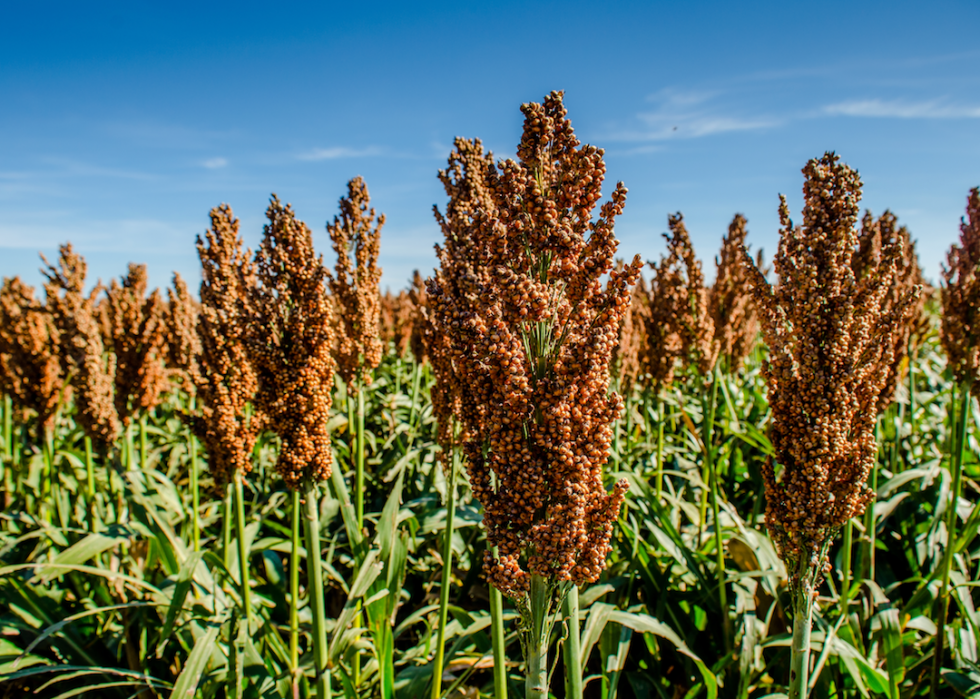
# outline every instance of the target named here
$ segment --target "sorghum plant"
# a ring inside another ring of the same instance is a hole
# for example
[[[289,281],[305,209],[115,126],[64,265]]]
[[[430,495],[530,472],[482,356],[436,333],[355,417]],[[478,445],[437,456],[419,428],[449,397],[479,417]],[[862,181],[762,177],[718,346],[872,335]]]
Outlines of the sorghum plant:
[[[168,289],[168,302],[164,311],[164,322],[166,330],[166,365],[178,378],[187,391],[193,392],[197,382],[196,377],[198,370],[197,359],[201,351],[201,340],[198,333],[198,304],[192,296],[186,284],[179,274],[175,272],[173,278],[173,287]]]
[[[617,389],[624,395],[628,395],[641,373],[640,356],[646,344],[644,315],[649,311],[649,293],[645,281],[641,275],[631,294],[631,303],[622,320],[617,342],[610,364],[615,367],[615,372]],[[625,263],[620,260],[617,264],[617,269],[622,269]]]
[[[410,347],[417,310],[410,289],[404,289],[395,294],[388,290],[381,296],[380,331],[379,335],[384,347],[394,344],[396,356],[402,357],[408,352]]]
[[[62,369],[69,378],[74,393],[75,419],[84,431],[87,492],[90,499],[95,497],[95,475],[93,459],[93,447],[101,454],[104,463],[120,428],[114,400],[115,355],[105,350],[98,320],[95,300],[104,288],[99,283],[86,298],[83,294],[87,268],[84,258],[74,252],[70,244],[61,246],[58,267],[51,265],[42,271],[46,278],[45,289],[47,304],[59,333]]]
[[[203,238],[197,237],[197,248],[202,266],[198,328],[201,347],[197,360],[197,394],[202,403],[201,413],[191,421],[209,456],[209,467],[216,483],[225,485],[236,471],[246,474],[251,470],[251,453],[261,427],[261,416],[248,411],[258,386],[255,370],[244,344],[246,328],[249,316],[246,304],[250,287],[255,284],[255,270],[248,251],[243,251],[238,222],[229,206],[223,205],[210,211],[211,226]]]
[[[958,383],[969,386],[973,395],[980,395],[980,188],[973,188],[970,193],[967,204],[967,214],[960,226],[960,244],[952,246],[947,255],[947,260],[942,272],[943,282],[940,293],[942,304],[941,342],[947,354],[949,369]]]
[[[663,436],[664,406],[663,393],[673,382],[676,370],[682,365],[695,366],[702,375],[711,371],[718,353],[711,318],[708,313],[708,290],[704,287],[700,261],[696,257],[681,214],[668,216],[670,234],[664,234],[669,252],[657,263],[648,263],[654,273],[650,281],[649,296],[643,316],[645,344],[640,353],[641,375],[656,398],[658,417],[656,459],[655,492],[658,499],[662,491]]]
[[[328,274],[328,282],[338,314],[337,323],[338,339],[335,352],[338,373],[347,386],[348,432],[353,438],[351,449],[355,470],[355,503],[358,525],[363,528],[365,478],[364,399],[361,388],[371,382],[372,372],[380,362],[383,351],[379,325],[380,305],[379,284],[382,270],[377,266],[381,231],[385,221],[384,215],[377,216],[370,206],[370,198],[366,184],[359,176],[348,182],[348,195],[339,199],[340,213],[327,227],[337,258],[334,277]],[[355,394],[357,403],[357,427],[353,426]]]
[[[201,381],[199,362],[202,346],[198,331],[199,315],[199,304],[191,295],[186,283],[176,271],[173,277],[173,287],[168,289],[168,303],[164,312],[164,320],[166,328],[166,363],[172,377],[177,377],[180,387],[188,394],[190,413],[196,413],[196,390]],[[186,445],[190,456],[189,476],[191,495],[191,513],[192,539],[194,550],[198,551],[200,547],[199,498],[198,447],[191,428],[187,425]]]
[[[90,439],[101,452],[111,446],[119,432],[119,422],[114,401],[115,355],[105,351],[102,335],[97,318],[96,299],[103,288],[98,284],[87,297],[83,294],[87,268],[84,258],[74,252],[70,244],[61,246],[58,266],[49,265],[44,272],[46,277],[45,292],[55,325],[59,332],[64,372],[71,377],[75,407],[75,418]]]
[[[424,326],[426,322],[425,317],[427,312],[426,307],[426,296],[425,281],[419,271],[415,270],[413,274],[412,282],[409,292],[409,298],[412,310],[411,327],[411,332],[409,340],[409,347],[417,364],[422,365],[426,357]]]
[[[942,303],[941,329],[940,338],[947,355],[948,367],[954,378],[959,396],[958,407],[954,397],[953,426],[953,452],[951,456],[952,483],[949,503],[946,510],[946,546],[941,564],[941,583],[932,682],[933,698],[937,696],[942,667],[949,599],[948,591],[957,529],[957,513],[962,481],[962,473],[967,430],[971,411],[972,396],[980,396],[980,188],[973,188],[967,198],[967,216],[963,218],[960,228],[960,244],[951,246],[942,272],[943,282],[940,292]]]
[[[858,236],[858,249],[852,261],[855,277],[859,280],[875,270],[881,261],[882,247],[901,241],[902,250],[890,288],[881,303],[882,312],[887,313],[906,298],[911,290],[921,286],[923,280],[914,243],[906,226],[898,226],[896,216],[887,210],[876,220],[868,210],[863,217],[861,230]],[[920,293],[909,310],[906,321],[899,326],[893,336],[892,362],[880,396],[877,412],[883,412],[892,402],[898,385],[902,378],[902,368],[908,355],[910,338],[921,317],[925,301],[924,296]]]
[[[704,284],[700,261],[696,257],[681,213],[668,216],[669,234],[664,234],[668,248],[668,254],[661,257],[659,264],[648,263],[653,271],[649,292],[649,313],[644,316],[646,343],[641,359],[644,372],[654,389],[658,390],[671,384],[679,364],[695,366],[703,373],[709,373],[717,356],[713,323],[708,311],[708,291]]]
[[[102,309],[105,315],[103,327],[109,331],[105,341],[116,357],[115,376],[115,406],[121,422],[126,427],[136,412],[150,410],[157,405],[161,391],[166,387],[166,376],[163,363],[164,329],[162,316],[163,304],[158,289],[147,295],[147,270],[144,264],[130,264],[128,273],[120,282],[112,280]]]
[[[35,435],[42,444],[45,466],[38,506],[43,505],[49,494],[57,494],[58,477],[54,468],[54,451],[52,441],[56,415],[66,387],[61,368],[58,332],[49,309],[35,299],[33,287],[25,284],[17,277],[4,279],[0,294],[0,390],[12,399],[12,407],[21,413],[22,441],[26,443],[28,413],[32,411],[36,414]]]
[[[251,318],[246,344],[258,378],[257,406],[282,440],[275,468],[293,493],[294,531],[301,498],[306,528],[307,573],[313,624],[313,647],[318,699],[330,697],[330,676],[327,661],[326,620],[320,559],[319,518],[317,484],[330,477],[332,464],[329,422],[335,364],[332,354],[335,338],[329,302],[326,293],[327,270],[314,252],[310,228],[296,218],[289,204],[284,207],[274,195],[267,210],[268,223],[256,257],[257,283],[247,289]],[[291,650],[294,678],[297,671],[295,616],[293,612]],[[294,537],[293,567],[299,561]],[[294,690],[298,695],[298,685],[294,679]],[[296,605],[294,589],[292,605]]]
[[[461,412],[466,437],[463,443],[473,493],[483,506],[489,546],[483,567],[491,583],[513,599],[522,613],[527,667],[526,697],[548,696],[547,657],[555,592],[567,593],[571,600],[566,665],[571,680],[570,695],[581,696],[581,659],[578,655],[577,585],[596,580],[604,567],[612,528],[627,488],[623,480],[609,494],[602,483],[602,468],[608,458],[612,423],[619,414],[622,399],[609,391],[609,361],[641,264],[638,257],[620,273],[612,267],[617,246],[612,225],[625,204],[626,188],[619,183],[595,220],[591,219],[605,175],[602,150],[581,144],[574,134],[559,92],[553,92],[540,104],[523,104],[524,130],[516,161],[507,159],[495,169],[476,143],[452,155],[450,171],[440,173],[451,201],[445,217],[439,217],[447,247],[437,249],[443,272],[429,283],[429,303],[448,342],[448,350],[461,382],[468,386]]]
[[[798,699],[808,694],[810,632],[818,578],[827,563],[827,550],[837,530],[853,517],[861,514],[875,496],[865,483],[876,457],[874,430],[878,402],[892,361],[895,327],[906,318],[917,290],[912,290],[888,312],[882,311],[882,301],[888,293],[903,249],[900,241],[883,245],[881,261],[862,279],[856,278],[851,264],[858,242],[855,227],[862,184],[856,171],[839,162],[838,155],[829,152],[805,165],[803,225],[793,226],[784,197],[780,199],[781,239],[773,264],[781,282],[775,288],[767,282],[746,251],[742,257],[750,276],[770,357],[764,369],[772,415],[769,434],[776,454],[764,464],[767,528],[779,554],[787,566],[795,611],[789,696]]]
[[[736,372],[754,347],[759,331],[758,315],[752,297],[748,274],[742,262],[742,251],[747,233],[746,220],[741,214],[736,214],[723,241],[719,255],[716,259],[716,277],[709,294],[708,305],[714,328],[714,340],[718,346],[720,357],[724,358],[727,372]]]
[[[372,370],[379,364],[384,349],[379,334],[380,295],[379,290],[381,270],[377,265],[381,230],[385,222],[385,215],[376,216],[374,209],[370,207],[370,198],[366,184],[359,176],[348,182],[348,195],[340,199],[340,214],[327,226],[337,257],[334,275],[329,278],[329,285],[341,316],[338,324],[337,373],[355,392],[359,385],[370,383]]]
[[[37,417],[36,436],[43,439],[51,430],[64,382],[60,361],[59,335],[51,313],[35,297],[33,287],[22,282],[19,277],[4,278],[0,294],[0,389],[13,400],[14,407],[25,414],[32,410]]]

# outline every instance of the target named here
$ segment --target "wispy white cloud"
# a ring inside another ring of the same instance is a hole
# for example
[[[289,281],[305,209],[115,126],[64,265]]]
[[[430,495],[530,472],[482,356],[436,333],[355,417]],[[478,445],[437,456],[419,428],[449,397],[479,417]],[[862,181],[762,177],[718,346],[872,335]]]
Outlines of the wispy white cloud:
[[[354,148],[339,146],[340,147],[320,148],[315,148],[311,150],[297,155],[297,159],[307,161],[318,161],[347,158],[368,157],[378,156],[384,154],[384,149],[377,146],[370,146],[363,148]]]
[[[758,130],[779,126],[783,123],[782,119],[768,115],[751,115],[739,114],[718,104],[719,92],[669,89],[665,89],[651,95],[647,100],[657,105],[654,110],[637,114],[636,118],[643,126],[622,129],[610,135],[610,139],[628,141],[658,141],[670,139],[682,139],[697,138],[730,132]]]
[[[204,167],[208,169],[218,169],[226,167],[228,164],[228,159],[221,157],[215,157],[204,161],[200,164]]]
[[[895,100],[868,99],[847,101],[828,105],[823,108],[823,114],[859,117],[913,119],[951,119],[980,118],[980,106],[970,106],[952,103],[943,99],[937,99],[913,102],[899,99]]]

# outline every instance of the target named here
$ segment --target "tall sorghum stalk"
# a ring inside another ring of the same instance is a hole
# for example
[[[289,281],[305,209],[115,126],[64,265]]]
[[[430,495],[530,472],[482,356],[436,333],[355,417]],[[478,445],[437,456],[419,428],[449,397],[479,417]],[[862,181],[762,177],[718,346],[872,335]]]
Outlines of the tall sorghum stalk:
[[[794,608],[794,627],[789,688],[789,699],[807,697],[811,625],[817,585],[834,533],[850,519],[862,513],[875,494],[865,485],[877,452],[874,436],[876,410],[892,357],[894,327],[903,320],[918,290],[913,288],[889,313],[882,312],[880,303],[888,290],[902,251],[900,241],[883,247],[881,263],[862,279],[856,279],[851,264],[858,243],[855,229],[861,183],[857,173],[839,162],[837,155],[829,153],[819,160],[811,160],[805,168],[803,225],[793,226],[784,197],[780,206],[781,238],[774,264],[781,283],[772,288],[745,251],[742,259],[750,273],[770,357],[764,368],[772,414],[770,436],[776,455],[764,464],[767,528],[781,558],[786,562]]]
[[[385,220],[384,215],[376,216],[370,205],[370,196],[364,179],[357,177],[348,182],[348,195],[339,200],[340,213],[327,227],[337,259],[334,276],[327,275],[327,283],[332,292],[338,315],[336,326],[338,338],[335,352],[337,371],[346,385],[347,393],[348,430],[351,439],[350,450],[354,476],[355,509],[358,529],[364,531],[365,479],[365,414],[364,391],[381,359],[384,347],[380,334],[380,286],[381,269],[377,265],[381,233]],[[353,672],[355,686],[360,684],[360,656],[355,654]],[[354,622],[356,626],[362,624],[359,613]]]
[[[941,565],[941,582],[932,681],[932,697],[937,697],[943,657],[946,616],[948,612],[949,579],[956,542],[958,501],[962,478],[962,468],[972,396],[980,395],[980,187],[970,191],[967,202],[967,216],[961,221],[960,245],[953,245],[947,254],[947,261],[943,268],[941,341],[948,358],[948,367],[956,382],[960,396],[958,413],[955,398],[953,402],[953,450],[950,456],[952,481],[950,499],[946,511],[946,547]]]
[[[109,449],[118,435],[119,422],[114,400],[115,355],[105,347],[99,322],[96,298],[104,288],[97,284],[87,297],[83,295],[87,267],[84,258],[74,253],[71,244],[60,247],[58,266],[50,265],[43,272],[46,278],[45,289],[52,315],[59,330],[63,369],[71,378],[75,408],[75,419],[82,427],[86,436],[86,465],[90,471],[92,447],[101,453]]]
[[[301,497],[299,491],[294,489],[291,493],[291,542],[289,567],[290,581],[290,614],[289,618],[290,630],[290,643],[289,648],[292,695],[294,699],[298,699],[300,690],[299,648],[299,623],[298,618],[299,578],[301,515]]]
[[[12,443],[13,431],[13,424],[12,417],[13,405],[9,395],[3,394],[3,430],[4,454],[5,460],[3,472],[4,500],[4,509],[10,508],[15,490],[14,479],[14,448]]]
[[[33,287],[25,284],[18,277],[4,278],[0,294],[0,390],[11,399],[14,408],[20,411],[31,411],[36,415],[35,434],[40,441],[52,427],[64,380],[60,359],[59,333],[49,308],[36,300]]]
[[[619,183],[595,220],[590,216],[599,199],[605,168],[602,150],[579,144],[558,93],[553,91],[542,104],[524,104],[525,125],[517,161],[508,160],[495,167],[480,144],[458,140],[447,170],[439,173],[450,199],[445,215],[437,213],[446,245],[437,249],[441,267],[428,286],[431,310],[443,335],[461,387],[458,392],[461,435],[472,491],[483,506],[488,547],[483,566],[490,583],[515,600],[521,615],[527,665],[526,698],[548,696],[547,655],[557,604],[571,586],[595,581],[604,569],[612,528],[626,492],[625,480],[608,493],[602,483],[602,469],[608,458],[613,425],[623,400],[609,389],[609,361],[641,264],[638,257],[621,271],[615,271],[613,222],[623,209],[627,189]],[[566,661],[567,672],[581,672],[581,665]]]
[[[168,301],[164,314],[166,329],[166,363],[172,377],[176,379],[187,394],[189,415],[195,413],[196,387],[200,381],[198,360],[201,350],[201,342],[198,332],[199,309],[186,284],[179,274],[174,273],[172,288],[168,288]],[[194,551],[199,550],[200,537],[199,530],[199,484],[196,440],[189,429],[185,439],[190,458],[189,469],[189,478],[192,497],[192,522]]]
[[[671,234],[664,234],[669,252],[656,263],[650,262],[648,266],[653,270],[647,298],[637,309],[644,341],[639,351],[640,374],[651,392],[655,395],[658,409],[655,494],[659,499],[663,486],[663,443],[664,395],[673,382],[676,370],[683,364],[695,364],[700,368],[710,370],[712,356],[716,353],[711,344],[712,333],[711,320],[707,313],[707,291],[704,287],[700,263],[695,255],[682,217],[680,213],[667,217]]]
[[[332,464],[329,421],[335,363],[332,354],[335,337],[325,283],[327,274],[321,259],[314,254],[311,230],[294,216],[291,206],[282,206],[274,195],[268,208],[263,240],[256,254],[257,282],[249,291],[250,318],[247,345],[257,373],[259,388],[255,403],[282,441],[275,468],[290,489],[301,493],[306,542],[308,590],[312,615],[314,668],[318,699],[331,696],[321,559],[318,484],[330,477]]]
[[[242,495],[242,479],[251,469],[251,452],[261,425],[261,416],[249,407],[257,389],[256,373],[244,346],[248,311],[248,291],[254,283],[254,267],[247,252],[242,252],[237,223],[229,206],[221,206],[211,211],[211,226],[204,238],[198,237],[197,247],[202,266],[201,303],[198,327],[200,349],[196,360],[186,360],[186,366],[193,369],[187,376],[196,383],[196,394],[203,404],[201,413],[191,418],[192,427],[208,452],[210,469],[216,484],[225,488],[223,546],[226,559],[230,553],[230,529],[233,521],[237,530],[239,568],[244,618],[251,620],[248,567]]]
[[[48,305],[41,304],[34,298],[34,289],[17,278],[5,278],[0,293],[0,390],[11,398],[16,408],[21,412],[32,411],[36,414],[35,436],[42,445],[45,467],[42,479],[38,511],[47,521],[51,522],[51,510],[42,506],[57,501],[57,475],[54,470],[50,442],[66,379],[61,369],[60,352],[60,336]]]
[[[381,269],[377,265],[381,231],[385,221],[384,215],[377,216],[370,206],[370,198],[366,184],[359,176],[348,182],[348,194],[339,201],[340,213],[327,227],[337,258],[334,275],[327,277],[339,317],[337,325],[338,339],[336,352],[337,372],[348,388],[348,401],[356,400],[357,425],[354,432],[353,452],[355,464],[355,504],[359,529],[363,527],[365,477],[364,470],[364,399],[362,393],[365,386],[371,383],[372,372],[380,362],[384,347],[380,337],[380,286]],[[349,415],[354,407],[349,405]]]
[[[441,448],[438,457],[447,478],[459,455],[460,443],[466,436],[467,425],[463,420],[463,406],[474,402],[453,355],[452,329],[442,324],[443,320],[433,305],[434,298],[426,291],[425,303],[416,319],[420,330],[413,350],[418,361],[424,356],[431,364],[436,383],[430,388],[433,412],[437,420],[437,440]],[[451,193],[445,217],[436,211],[436,216],[446,230],[459,231],[447,236],[447,253],[441,269],[436,269],[436,278],[454,284],[467,261],[467,250],[479,244],[468,236],[470,218],[475,210],[484,206],[481,196],[484,173],[493,168],[492,155],[483,153],[482,144],[456,139],[456,149],[450,157],[451,175],[440,171],[440,178]],[[502,599],[498,590],[491,585],[491,618],[493,639],[503,638],[502,613]],[[431,695],[442,695],[442,665],[445,659],[438,647],[432,668]],[[505,656],[503,646],[495,641],[493,646],[495,690],[499,696],[502,688],[498,681],[501,672],[505,672]],[[444,587],[440,595],[439,620],[448,619],[448,588]],[[445,638],[445,629],[439,628],[438,637]],[[506,683],[502,695],[506,696]]]

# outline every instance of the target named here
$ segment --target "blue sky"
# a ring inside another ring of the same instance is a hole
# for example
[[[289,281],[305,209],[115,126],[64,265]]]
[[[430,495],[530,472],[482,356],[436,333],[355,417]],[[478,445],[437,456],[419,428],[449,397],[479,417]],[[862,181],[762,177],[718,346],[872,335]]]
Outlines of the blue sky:
[[[844,3],[835,0],[819,3],[495,3],[361,3],[296,5],[284,3],[97,3],[7,3],[0,27],[0,276],[19,274],[38,284],[38,250],[50,255],[68,239],[88,258],[92,277],[119,276],[129,261],[148,262],[152,285],[167,285],[173,269],[199,281],[193,239],[207,228],[209,208],[227,201],[240,218],[248,245],[258,244],[270,192],[292,203],[332,265],[324,223],[334,215],[349,178],[363,175],[377,209],[388,215],[381,251],[385,285],[400,289],[415,268],[430,271],[439,234],[430,209],[446,200],[435,173],[444,166],[454,136],[478,137],[500,157],[513,157],[521,130],[520,104],[561,88],[579,138],[606,149],[609,181],[624,180],[631,194],[617,228],[623,256],[659,257],[668,212],[682,211],[710,278],[721,237],[735,212],[748,216],[750,244],[776,252],[778,194],[782,191],[799,219],[803,164],[831,148],[860,171],[866,187],[863,204],[877,214],[890,207],[916,236],[927,276],[936,279],[946,249],[955,241],[969,188],[980,185],[980,3],[974,1]]]

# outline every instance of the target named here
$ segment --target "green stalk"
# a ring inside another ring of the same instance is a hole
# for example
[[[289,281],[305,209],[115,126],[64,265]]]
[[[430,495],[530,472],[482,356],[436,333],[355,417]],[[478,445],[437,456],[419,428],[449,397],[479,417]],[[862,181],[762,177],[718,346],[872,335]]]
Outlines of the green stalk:
[[[3,465],[4,504],[5,510],[10,508],[15,490],[14,483],[14,466],[13,459],[14,451],[12,441],[13,432],[12,423],[12,400],[6,393],[3,397],[3,436],[6,461]]]
[[[490,599],[492,647],[494,662],[494,699],[507,699],[507,676],[505,635],[503,621],[503,600],[501,592],[491,584],[489,588]]]
[[[548,579],[536,574],[531,574],[529,604],[531,620],[526,647],[527,656],[526,661],[527,667],[526,672],[525,699],[548,699],[548,651],[550,631],[549,620],[551,591]]]
[[[243,479],[241,472],[236,468],[234,476],[234,499],[238,549],[238,559],[242,599],[247,626],[251,630],[252,616],[250,593],[247,545],[245,531],[245,525]]]
[[[363,531],[364,525],[365,474],[364,469],[365,444],[364,435],[364,386],[359,386],[357,392],[357,432],[356,436],[357,444],[356,452],[357,484],[357,498],[356,502],[358,527]]]
[[[709,478],[709,489],[712,512],[716,553],[716,573],[718,581],[720,610],[723,616],[723,638],[726,652],[732,651],[730,621],[728,612],[726,574],[723,535],[720,517],[718,473],[714,445],[714,425],[717,403],[718,384],[721,380],[717,365],[713,371],[713,378],[705,434],[705,453],[707,470]]]
[[[454,528],[458,450],[454,448],[452,457],[451,468],[447,485],[446,518],[442,556],[443,564],[440,594],[439,617],[439,627],[437,637],[436,656],[434,662],[431,689],[431,699],[439,699],[442,692],[442,678],[444,663],[445,632],[448,621],[448,614],[449,594],[452,576],[452,562],[453,558],[452,543]]]
[[[866,537],[863,543],[860,569],[864,578],[874,580],[875,574],[875,556],[876,526],[874,512],[874,502],[870,502],[865,510],[864,517]],[[871,481],[869,485],[873,493],[877,493],[877,486],[879,465],[877,456],[872,466],[870,476]],[[876,444],[882,444],[881,420],[876,423],[875,432]]]
[[[851,567],[853,540],[853,519],[849,519],[844,526],[844,532],[842,548],[842,568],[841,572],[842,578],[840,601],[842,609],[842,613],[846,613],[849,600],[849,595],[851,584]]]
[[[192,503],[192,533],[193,551],[197,553],[200,549],[200,535],[199,510],[200,506],[199,495],[199,481],[197,451],[196,439],[188,427],[188,445],[190,453],[190,484]]]
[[[659,502],[662,494],[663,482],[663,456],[665,407],[662,392],[658,387],[656,399],[657,403],[658,424],[657,427],[656,462],[655,489],[656,500]]]
[[[289,619],[290,627],[290,665],[293,699],[299,699],[300,693],[300,676],[298,647],[299,635],[298,610],[299,605],[300,521],[300,494],[298,490],[292,490],[292,499],[291,516],[292,522],[291,541],[290,576],[290,615]]]
[[[414,440],[416,432],[415,427],[416,417],[419,412],[416,407],[418,400],[420,388],[422,372],[422,364],[416,361],[413,368],[411,401],[409,417],[408,444],[407,448],[410,449]]]
[[[807,560],[802,557],[799,563],[800,571],[799,589],[793,593],[794,613],[794,621],[791,654],[790,685],[787,699],[806,699],[809,694],[809,671],[810,647],[814,601],[814,572],[809,570]]]
[[[8,458],[12,458],[13,452],[12,435],[13,431],[12,426],[12,401],[10,396],[5,394],[3,397],[3,436],[6,454]]]
[[[945,635],[945,627],[949,603],[949,581],[956,540],[957,520],[957,508],[962,478],[962,468],[971,403],[971,395],[972,381],[966,381],[960,389],[959,404],[959,415],[954,411],[954,432],[955,446],[951,455],[952,467],[952,482],[949,505],[945,513],[946,519],[947,540],[941,565],[941,585],[939,599],[939,611],[932,671],[931,696],[936,699],[941,677],[941,669],[943,660]]]
[[[563,651],[565,671],[565,696],[571,699],[582,699],[583,693],[582,665],[579,614],[579,598],[578,587],[573,583],[565,598],[563,606],[568,625],[568,632],[563,644]]]
[[[910,337],[907,347],[907,355],[909,359],[908,366],[908,415],[910,426],[909,444],[911,451],[912,445],[912,437],[914,432],[915,422],[915,385],[914,372],[915,370],[912,343]]]
[[[140,453],[139,464],[140,462],[140,469],[147,470],[148,464],[147,451],[148,453],[147,434],[146,413],[144,412],[140,414],[139,425]]]
[[[57,478],[54,467],[53,440],[52,430],[45,428],[43,450],[43,455],[45,470],[45,477],[44,482],[46,487],[42,491],[46,499],[60,517],[59,496]],[[48,523],[52,522],[50,508],[46,513],[45,519]]]
[[[126,423],[124,436],[125,442],[126,470],[133,470],[134,452],[132,429],[131,421]]]
[[[364,387],[358,384],[354,385],[357,395],[356,425],[353,445],[356,474],[355,479],[355,503],[358,531],[364,533],[364,497],[365,485],[364,462],[364,400],[363,395]],[[353,657],[352,668],[353,682],[356,688],[360,686],[361,678],[361,658],[359,652]],[[362,622],[360,607],[362,602],[358,601],[358,611],[354,621],[355,626],[360,626]],[[348,402],[348,416],[353,408],[353,402],[349,397]]]
[[[87,434],[84,438],[85,461],[87,480],[87,494],[90,501],[94,500],[95,494],[95,483],[93,457],[92,440]]]
[[[307,586],[310,599],[313,627],[314,665],[317,694],[317,699],[327,699],[331,698],[330,673],[328,666],[328,653],[322,572],[320,562],[321,553],[319,527],[319,517],[316,484],[311,484],[304,495],[304,507],[308,582]]]
[[[222,519],[223,529],[222,546],[223,558],[226,568],[230,568],[231,540],[232,504],[233,483],[228,483],[225,489],[225,496],[223,502],[223,514]]]

